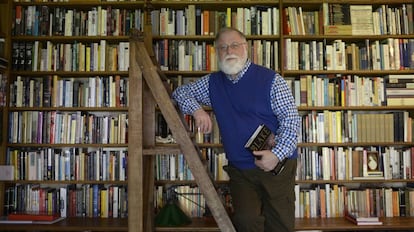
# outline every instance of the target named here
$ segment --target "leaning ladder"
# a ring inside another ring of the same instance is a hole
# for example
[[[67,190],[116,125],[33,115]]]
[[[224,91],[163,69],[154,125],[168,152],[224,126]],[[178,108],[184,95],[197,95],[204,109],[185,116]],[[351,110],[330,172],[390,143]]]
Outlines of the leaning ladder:
[[[154,160],[152,155],[169,152],[155,147],[154,140],[155,136],[154,132],[155,108],[157,104],[164,117],[177,143],[181,152],[186,160],[198,186],[205,198],[208,206],[220,230],[224,232],[236,232],[215,188],[211,179],[199,156],[195,145],[190,137],[188,132],[179,113],[172,102],[161,78],[161,73],[151,58],[146,48],[151,46],[151,41],[144,41],[144,37],[136,31],[130,40],[130,44],[129,95],[128,130],[128,232],[135,232],[137,231],[142,232],[154,231],[153,218],[152,214],[153,202],[151,201],[153,194],[154,179],[153,170]]]

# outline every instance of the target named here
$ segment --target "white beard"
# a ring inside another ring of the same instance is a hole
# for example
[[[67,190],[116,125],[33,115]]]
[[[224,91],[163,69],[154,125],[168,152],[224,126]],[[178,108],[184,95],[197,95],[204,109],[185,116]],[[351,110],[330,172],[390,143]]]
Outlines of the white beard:
[[[241,57],[234,55],[229,55],[225,57],[224,58],[219,64],[220,70],[224,72],[225,74],[230,75],[235,75],[239,73],[242,70],[247,59],[248,58],[244,55],[245,56]]]

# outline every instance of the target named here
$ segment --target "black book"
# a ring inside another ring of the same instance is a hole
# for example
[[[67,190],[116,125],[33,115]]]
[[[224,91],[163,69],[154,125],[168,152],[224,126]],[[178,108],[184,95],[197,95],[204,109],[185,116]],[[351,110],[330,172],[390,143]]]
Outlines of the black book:
[[[13,51],[12,52],[12,69],[15,71],[17,71],[19,67],[20,62],[19,57],[20,59],[20,50],[19,52],[20,47],[19,42],[13,42],[12,47]]]
[[[19,70],[21,71],[25,69],[26,61],[26,42],[20,42],[19,45],[19,55],[18,59],[17,70]]]
[[[252,151],[267,150],[271,149],[275,144],[274,143],[274,135],[270,129],[265,125],[261,123],[256,129],[244,146],[246,148]]]
[[[32,56],[33,44],[30,42],[26,42],[25,45],[25,55],[24,62],[23,66],[24,70],[29,71],[33,70],[32,69]]]

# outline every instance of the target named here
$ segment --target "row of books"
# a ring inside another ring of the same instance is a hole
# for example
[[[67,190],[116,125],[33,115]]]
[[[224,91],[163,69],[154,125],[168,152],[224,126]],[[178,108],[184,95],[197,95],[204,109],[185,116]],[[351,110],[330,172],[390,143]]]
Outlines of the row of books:
[[[165,39],[156,42],[153,46],[154,50],[155,56],[162,70],[196,71],[216,70],[218,69],[217,62],[217,58],[215,54],[215,49],[213,45],[206,42],[193,41],[183,40],[169,40]]]
[[[173,40],[163,39],[155,42],[154,47],[155,56],[162,70],[196,71],[216,71],[218,68],[216,53],[214,45],[204,41],[203,42],[187,40]],[[279,66],[278,41],[264,40],[248,40],[250,58],[253,62],[274,70],[278,70]]]
[[[50,41],[40,42],[41,41],[28,42],[13,42],[12,46],[13,50],[12,57],[12,69],[16,71],[127,71],[129,67],[129,42],[120,42],[116,44],[108,44],[106,40],[100,40],[100,42],[84,43],[85,42],[63,43],[54,43]]]
[[[83,112],[79,111],[73,112],[47,111],[15,111],[9,113],[8,143],[24,143],[47,144],[123,144],[127,143],[128,134],[127,121],[128,117],[126,113],[112,112],[114,113],[100,112]]]
[[[10,86],[10,106],[13,107],[123,107],[128,105],[129,80],[118,75],[104,77],[100,76],[83,78],[66,78],[55,75],[48,75],[48,76],[37,78],[23,76],[17,76],[15,81]]]
[[[213,122],[213,125],[211,133],[207,134],[201,133],[195,125],[195,121],[193,116],[189,115],[188,114],[184,115],[184,119],[188,126],[190,132],[192,132],[195,136],[194,135],[196,143],[213,143],[217,144],[221,142],[221,137],[215,115],[213,112],[209,112],[211,118]]]
[[[69,9],[65,7],[50,7],[46,5],[40,6],[36,5],[28,6],[16,5],[12,12],[14,21],[12,24],[12,33],[17,36],[21,35],[34,36],[116,36],[129,35],[130,29],[136,29],[143,31],[144,14],[142,9],[137,9],[115,8],[111,6],[104,7],[100,6],[92,7],[88,10],[80,9]]]
[[[61,217],[83,217],[106,218],[126,218],[128,214],[127,209],[128,202],[127,197],[127,189],[125,186],[109,185],[86,184],[80,186],[70,185],[59,187],[49,187],[36,184],[29,184],[25,185],[18,185],[6,188],[5,195],[5,213],[11,215],[18,213],[35,214],[39,215],[43,214],[58,215]]]
[[[414,39],[409,39],[389,38],[382,40],[376,40],[364,39],[359,42],[348,42],[341,40],[334,40],[330,42],[325,39],[322,41],[316,41],[316,40],[304,42],[300,41],[294,41],[294,39],[286,38],[283,43],[285,53],[283,66],[287,70],[389,70],[414,69],[414,59],[412,56],[414,53]]]
[[[313,110],[302,115],[301,132],[298,139],[299,143],[368,143],[387,142],[391,143],[396,142],[412,142],[413,138],[414,122],[407,111],[385,111],[371,112],[347,110],[348,111],[332,111],[328,110],[318,111]],[[197,131],[192,116],[186,114],[184,117],[190,132],[194,133],[195,142],[200,144],[207,143],[220,144],[221,140],[220,133],[213,113],[212,112],[213,124],[213,131],[208,134],[204,134]],[[157,121],[156,136],[167,138],[171,133],[165,120],[161,115],[157,115]],[[382,129],[377,125],[385,125]],[[174,142],[170,140],[168,143]]]
[[[194,180],[194,176],[192,174],[187,162],[186,161],[183,154],[173,154],[169,155],[160,155],[156,156],[156,163],[155,176],[156,180]],[[219,181],[224,181],[229,180],[227,173],[223,170],[223,166],[227,165],[228,162],[224,153],[215,149],[211,148],[202,148],[200,151],[202,158],[206,164],[207,169],[213,179]]]
[[[374,142],[412,142],[413,138],[412,134],[414,125],[412,118],[407,111],[374,112],[334,111],[325,110],[321,112],[312,111],[302,116],[302,127],[299,142],[316,143],[334,143],[351,142],[355,143]],[[382,128],[377,125],[384,125]]]
[[[195,142],[200,144],[205,143],[221,144],[221,137],[216,119],[215,120],[215,115],[212,111],[207,113],[209,113],[212,120],[213,125],[211,133],[201,133],[195,125],[195,121],[192,115],[185,114],[183,119],[186,123],[188,130],[192,134],[195,139]],[[166,143],[173,143],[175,140],[164,140],[169,137],[172,137],[171,132],[165,119],[163,115],[158,112],[156,116],[157,126],[155,129],[155,135],[159,138],[159,142]]]
[[[387,180],[410,180],[414,175],[414,148],[382,147],[322,147],[318,149],[306,148],[300,148],[299,153],[298,166],[296,179],[299,180]]]
[[[364,77],[357,75],[333,75],[300,75],[299,78],[293,77],[287,77],[286,80],[292,91],[297,106],[376,106],[385,105],[384,90],[385,88],[384,77]]]
[[[297,184],[295,190],[296,197],[295,208],[295,218],[327,218],[344,217],[350,213],[356,214],[355,209],[349,208],[350,201],[356,201],[353,205],[359,205],[360,217],[370,217],[372,221],[386,217],[409,216],[414,216],[414,190],[410,187],[389,187],[367,188],[354,188],[332,184],[326,184],[304,189]]]
[[[276,7],[259,5],[248,7],[227,8],[224,10],[207,10],[198,5],[189,4],[185,9],[174,9],[165,7],[151,11],[152,27],[152,31],[154,35],[215,35],[221,27],[231,26],[238,29],[247,35],[279,35],[279,9]]]
[[[318,75],[301,75],[298,77],[285,77],[295,99],[296,106],[387,106],[412,105],[414,98],[412,89],[414,84],[414,76],[410,74],[392,74],[384,76],[368,76],[336,74],[322,74]]]
[[[6,156],[6,161],[7,165],[12,166],[13,175],[11,180],[35,180],[42,181],[46,180],[65,181],[75,180],[78,181],[90,180],[105,181],[124,181],[127,177],[127,159],[128,153],[125,148],[112,148],[94,149],[72,148],[46,148],[32,149],[8,149]]]
[[[413,90],[414,86],[414,75],[402,75],[395,74],[391,75],[388,75],[388,83],[385,92],[387,100],[387,105],[393,106],[398,105],[414,105],[414,94]]]
[[[357,5],[346,3],[323,3],[322,8],[315,10],[311,10],[305,9],[301,6],[297,7],[292,6],[283,9],[283,22],[284,34],[295,35],[319,35],[323,34],[342,35],[391,35],[414,34],[413,17],[413,4],[404,4],[393,6],[386,4],[377,5],[373,10],[373,5]]]
[[[283,45],[286,51],[283,61],[283,67],[287,70],[397,70],[414,68],[414,62],[412,54],[414,54],[414,39],[407,39],[389,38],[382,40],[376,40],[364,39],[357,43],[348,43],[342,40],[334,40],[330,42],[325,39],[321,41],[300,42],[289,38],[283,41]],[[196,71],[213,71],[217,69],[214,46],[206,42],[202,42],[187,40],[170,40],[164,39],[156,41],[154,48],[155,53],[160,65],[163,70]],[[251,58],[254,62],[275,70],[279,69],[278,48],[279,42],[266,40],[248,40],[249,52]]]

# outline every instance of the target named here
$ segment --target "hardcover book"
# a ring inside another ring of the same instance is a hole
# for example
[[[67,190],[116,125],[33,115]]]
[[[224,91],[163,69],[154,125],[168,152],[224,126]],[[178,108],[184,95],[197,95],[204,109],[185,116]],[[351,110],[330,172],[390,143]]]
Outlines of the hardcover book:
[[[251,136],[246,143],[244,147],[252,151],[267,150],[271,149],[275,144],[274,139],[274,135],[270,129],[266,126],[266,125],[263,124],[259,125]]]

